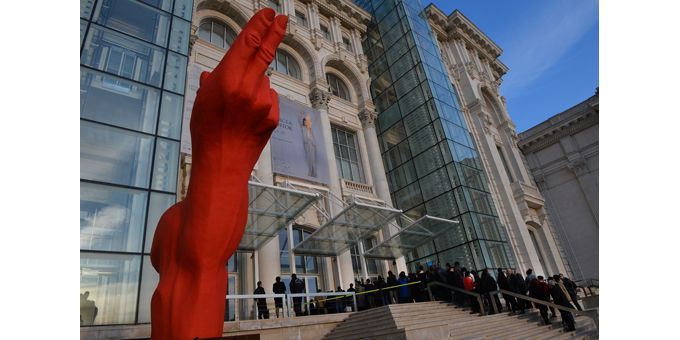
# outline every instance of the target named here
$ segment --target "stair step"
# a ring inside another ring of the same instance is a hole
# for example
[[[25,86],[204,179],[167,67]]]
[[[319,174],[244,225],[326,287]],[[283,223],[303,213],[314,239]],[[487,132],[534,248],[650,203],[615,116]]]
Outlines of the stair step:
[[[469,309],[464,309],[443,301],[387,305],[366,311],[354,313],[333,329],[324,339],[370,339],[378,337],[383,338],[392,335],[399,338],[406,333],[421,329],[447,327],[450,331],[450,336],[455,339],[583,339],[597,339],[599,335],[593,321],[586,317],[579,317],[575,318],[577,331],[567,333],[563,332],[560,318],[552,319],[552,326],[542,325],[542,319],[537,309],[522,315],[510,315],[506,312],[481,317],[479,314],[470,313]]]

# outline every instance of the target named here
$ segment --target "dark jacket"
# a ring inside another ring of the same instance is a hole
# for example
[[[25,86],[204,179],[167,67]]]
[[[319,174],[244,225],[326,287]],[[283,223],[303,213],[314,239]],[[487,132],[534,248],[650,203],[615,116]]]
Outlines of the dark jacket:
[[[285,284],[284,282],[275,282],[273,285],[273,293],[278,294],[282,294],[286,293],[286,289]]]
[[[563,306],[571,308],[575,308],[571,304],[568,297],[566,296],[562,290],[558,285],[559,284],[554,284],[550,289],[550,295],[552,296],[554,303]]]
[[[266,309],[266,299],[264,298],[256,298],[255,300],[257,303],[258,307],[261,311]],[[257,294],[257,295],[261,294],[265,294],[265,291],[263,287],[259,287],[257,288],[256,288],[253,294]]]
[[[499,275],[498,273],[498,278],[497,282],[500,289],[506,290],[510,290],[508,279],[504,273],[500,273]]]
[[[550,287],[546,284],[548,283],[537,281],[539,280],[533,280],[530,289],[530,297],[545,301],[549,301],[550,299]]]
[[[294,294],[295,293],[303,293],[304,291],[304,282],[299,278],[294,279],[296,280],[291,280],[289,284],[290,292]]]
[[[388,287],[394,286],[399,284],[398,283],[397,279],[395,275],[388,275],[386,283]]]

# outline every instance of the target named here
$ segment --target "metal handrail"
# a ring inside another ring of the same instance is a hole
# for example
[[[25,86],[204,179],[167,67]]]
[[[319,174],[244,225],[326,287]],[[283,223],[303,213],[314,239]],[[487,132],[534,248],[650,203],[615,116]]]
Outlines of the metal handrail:
[[[432,294],[430,287],[436,285],[455,291],[471,296],[477,299],[477,302],[480,308],[480,316],[488,315],[487,311],[485,310],[484,305],[482,299],[482,295],[478,293],[472,292],[437,281],[433,281],[428,283],[427,282],[428,293],[431,301],[435,300]]]
[[[570,312],[576,315],[580,315],[585,316],[590,318],[594,321],[597,328],[599,329],[599,322],[598,309],[591,309],[580,311],[576,309],[556,304],[542,300],[538,299],[525,295],[501,289],[497,290],[498,291],[488,292],[491,294],[497,294],[499,293],[504,294],[525,300],[530,301],[534,303],[543,305],[554,308],[560,310]]]
[[[226,299],[238,300],[241,299],[258,299],[265,298],[263,299],[272,298],[279,298],[286,299],[286,294],[234,294],[232,295],[226,295]],[[256,301],[254,304],[255,314],[256,320],[259,316],[259,310]],[[290,317],[290,312],[289,308],[284,308],[284,317]]]
[[[293,304],[292,298],[298,297],[302,297],[306,299],[305,305],[308,305],[310,303],[309,298],[312,297],[319,297],[334,296],[343,298],[345,297],[352,296],[353,302],[353,311],[357,311],[357,305],[356,294],[353,292],[325,292],[320,293],[298,293],[286,294],[287,298],[288,306],[288,316],[293,315],[290,313],[290,309]]]

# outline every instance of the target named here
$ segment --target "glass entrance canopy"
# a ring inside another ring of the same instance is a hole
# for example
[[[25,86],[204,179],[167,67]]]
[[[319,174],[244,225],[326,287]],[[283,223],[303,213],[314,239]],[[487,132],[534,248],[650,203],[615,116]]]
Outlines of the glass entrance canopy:
[[[304,213],[306,209],[319,199],[320,195],[291,189],[268,185],[250,181],[248,185],[249,197],[248,218],[244,234],[238,248],[239,251],[253,251],[258,249],[279,233],[280,230],[286,227],[288,223]]]
[[[437,237],[446,231],[450,231],[453,225],[460,223],[455,220],[451,220],[425,215],[401,229],[391,237],[374,247],[364,253],[364,257],[368,258],[387,259],[394,259],[407,255],[407,253],[415,249]]]
[[[354,200],[347,207],[294,248],[293,252],[297,255],[336,256],[361,240],[370,236],[377,232],[382,227],[401,214],[403,211],[384,206],[378,206]]]

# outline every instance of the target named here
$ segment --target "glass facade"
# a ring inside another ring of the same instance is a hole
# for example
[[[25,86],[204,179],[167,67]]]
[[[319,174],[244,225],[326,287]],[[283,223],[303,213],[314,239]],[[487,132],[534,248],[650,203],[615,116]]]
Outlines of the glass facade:
[[[150,300],[159,277],[151,265],[149,255],[154,231],[161,214],[176,201],[181,123],[189,41],[192,1],[182,0],[135,1],[131,0],[81,0],[80,21],[81,34],[80,155],[80,278],[81,326],[150,323]]]
[[[410,270],[414,270],[419,264],[426,265],[458,261],[469,268],[480,269],[516,266],[504,228],[500,222],[488,188],[483,167],[446,70],[435,38],[418,0],[354,0],[357,4],[371,13],[372,18],[361,44],[368,57],[372,97],[379,113],[376,127],[393,202],[411,218],[416,219],[426,214],[443,218],[459,220],[460,226],[411,252],[406,258]]]

